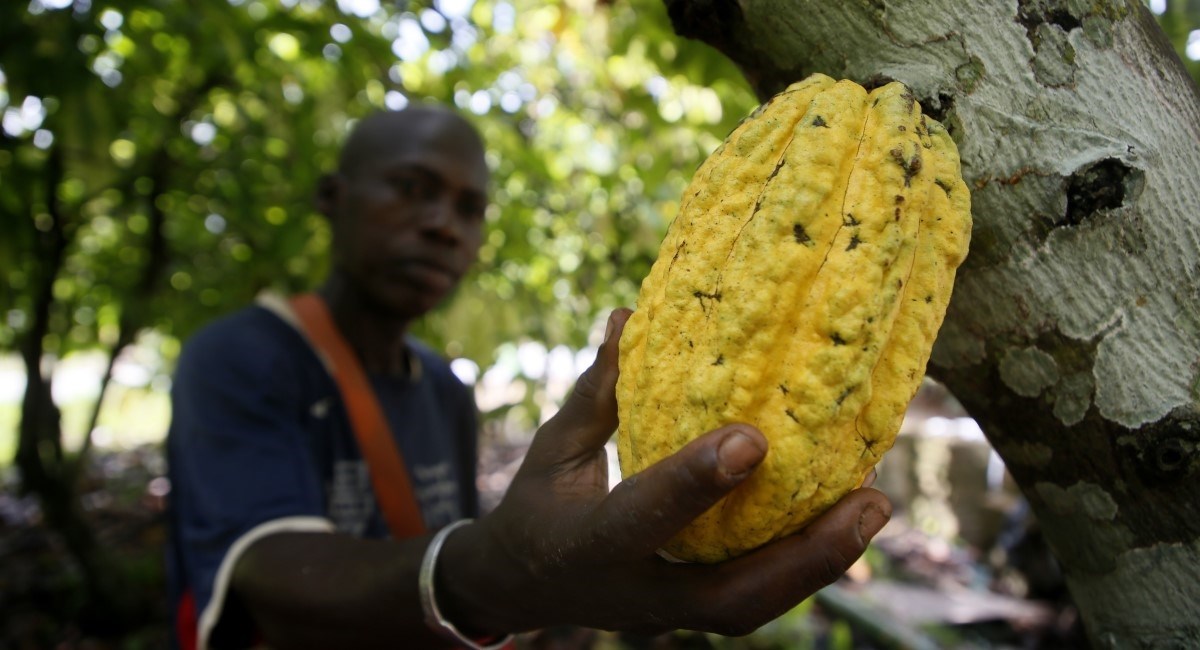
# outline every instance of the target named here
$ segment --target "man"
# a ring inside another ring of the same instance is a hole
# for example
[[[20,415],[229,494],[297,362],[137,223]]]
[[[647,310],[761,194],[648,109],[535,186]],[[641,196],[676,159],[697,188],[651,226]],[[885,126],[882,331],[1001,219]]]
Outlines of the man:
[[[336,174],[322,179],[317,201],[333,228],[332,271],[319,293],[369,377],[405,460],[427,529],[444,533],[388,540],[339,396],[323,365],[293,327],[264,307],[250,308],[209,326],[190,341],[178,366],[168,450],[172,483],[172,563],[181,645],[197,640],[202,647],[243,647],[258,640],[274,647],[435,647],[492,642],[506,634],[561,624],[645,632],[687,628],[741,635],[776,617],[844,572],[888,519],[891,506],[877,490],[858,489],[803,532],[723,565],[672,565],[655,554],[662,543],[748,476],[768,452],[765,437],[747,424],[721,427],[608,493],[603,446],[616,426],[617,343],[629,310],[613,312],[595,364],[582,376],[560,413],[538,431],[525,460],[499,508],[482,518],[448,529],[447,524],[476,516],[474,402],[438,357],[406,335],[409,324],[447,298],[474,260],[482,239],[488,175],[479,136],[461,117],[437,107],[416,107],[363,119],[346,141]],[[431,580],[418,584],[423,563]]]

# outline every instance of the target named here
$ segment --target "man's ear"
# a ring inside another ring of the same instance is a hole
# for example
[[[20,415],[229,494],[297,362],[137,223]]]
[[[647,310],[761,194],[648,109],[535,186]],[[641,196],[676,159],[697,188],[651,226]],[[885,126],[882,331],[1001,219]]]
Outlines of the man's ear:
[[[338,174],[323,174],[318,181],[315,196],[316,207],[320,213],[331,219],[333,218],[343,189],[344,179]]]

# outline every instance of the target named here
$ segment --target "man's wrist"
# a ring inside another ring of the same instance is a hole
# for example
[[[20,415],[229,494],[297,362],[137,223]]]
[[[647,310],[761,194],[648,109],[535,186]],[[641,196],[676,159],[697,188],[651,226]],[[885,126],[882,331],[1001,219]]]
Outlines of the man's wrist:
[[[494,614],[504,601],[490,582],[486,564],[478,562],[488,551],[488,544],[479,534],[480,526],[465,518],[442,529],[429,543],[422,563],[419,579],[421,598],[427,625],[444,638],[476,648],[498,648],[506,644],[512,637]]]

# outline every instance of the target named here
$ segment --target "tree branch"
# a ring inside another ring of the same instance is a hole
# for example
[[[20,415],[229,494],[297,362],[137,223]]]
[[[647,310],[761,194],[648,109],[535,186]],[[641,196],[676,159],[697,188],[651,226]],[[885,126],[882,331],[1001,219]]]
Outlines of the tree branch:
[[[37,257],[43,261],[41,281],[36,291],[32,313],[32,324],[19,346],[27,375],[27,384],[23,402],[16,461],[22,476],[22,485],[25,490],[37,491],[53,479],[43,457],[43,440],[49,441],[57,456],[61,454],[61,443],[57,410],[52,400],[49,382],[43,373],[41,364],[44,353],[44,340],[49,330],[50,313],[54,302],[53,287],[61,272],[70,238],[67,225],[57,198],[57,190],[64,177],[64,166],[61,152],[56,146],[49,150],[43,189],[50,220],[49,231],[38,230],[35,236],[42,253]]]
[[[122,311],[118,326],[118,339],[111,349],[105,372],[101,380],[100,391],[92,411],[81,448],[75,463],[74,472],[77,476],[85,463],[94,444],[93,433],[97,425],[106,392],[111,380],[113,368],[122,351],[136,339],[137,334],[145,325],[144,306],[153,296],[170,259],[170,252],[165,233],[166,213],[159,206],[158,198],[168,190],[173,160],[168,150],[169,135],[160,142],[147,166],[151,185],[148,199],[150,216],[147,243],[149,257],[142,271],[141,277]],[[213,89],[229,82],[229,78],[220,74],[208,74],[201,83],[181,100],[176,111],[166,119],[175,124],[196,109],[202,99]],[[174,129],[166,129],[166,133],[175,133]],[[136,178],[142,174],[133,174],[130,179]]]

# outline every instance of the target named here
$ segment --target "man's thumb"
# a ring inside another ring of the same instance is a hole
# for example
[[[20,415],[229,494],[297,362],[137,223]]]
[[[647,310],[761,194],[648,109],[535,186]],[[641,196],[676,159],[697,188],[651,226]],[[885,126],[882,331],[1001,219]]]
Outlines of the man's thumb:
[[[732,424],[702,435],[679,450],[624,481],[613,490],[594,515],[595,524],[611,542],[608,550],[616,556],[630,558],[651,554],[692,521],[711,508],[746,478],[765,458],[768,448],[767,438],[756,429],[746,424]]]

